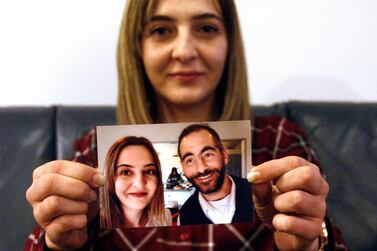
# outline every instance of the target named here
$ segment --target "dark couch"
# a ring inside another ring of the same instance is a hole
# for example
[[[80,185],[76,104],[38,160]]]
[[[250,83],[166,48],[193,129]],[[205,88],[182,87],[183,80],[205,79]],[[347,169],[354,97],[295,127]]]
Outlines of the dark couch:
[[[377,250],[377,103],[326,103],[304,102],[288,102],[269,106],[259,106],[254,108],[254,115],[281,115],[299,124],[307,133],[311,143],[316,152],[330,184],[330,193],[328,199],[328,204],[330,215],[337,226],[341,228],[347,243],[352,250],[360,251]],[[71,149],[73,140],[95,125],[115,124],[114,107],[93,106],[89,107],[81,106],[76,107],[68,106],[54,106],[50,107],[0,107],[0,179],[1,209],[0,250],[20,250],[28,234],[32,229],[35,223],[32,216],[32,209],[27,203],[25,197],[25,191],[31,183],[33,169],[41,164],[53,159],[70,159],[72,155]]]

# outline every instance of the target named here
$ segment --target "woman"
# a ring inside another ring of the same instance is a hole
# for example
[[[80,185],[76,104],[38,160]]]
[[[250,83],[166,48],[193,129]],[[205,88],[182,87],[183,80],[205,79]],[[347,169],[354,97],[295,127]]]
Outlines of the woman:
[[[105,249],[113,246],[141,250],[162,250],[183,244],[195,249],[199,245],[214,247],[218,250],[231,250],[253,246],[259,250],[314,250],[322,250],[326,244],[326,230],[331,238],[330,249],[344,250],[342,239],[325,216],[328,185],[320,173],[311,150],[305,141],[306,135],[300,128],[284,119],[267,117],[253,119],[253,162],[256,166],[247,177],[253,182],[253,193],[255,225],[216,225],[216,235],[210,225],[175,229],[165,228],[141,232],[127,231],[121,233],[117,231],[110,236],[94,238],[88,235],[87,226],[96,212],[94,189],[102,184],[101,177],[89,166],[96,166],[96,146],[89,142],[95,142],[95,130],[76,143],[76,150],[81,153],[74,160],[85,164],[60,161],[48,163],[36,169],[32,186],[28,189],[27,198],[34,209],[35,219],[44,230],[37,228],[30,237],[25,250],[46,245],[52,249],[73,249],[81,247],[92,248],[93,242],[100,241]],[[118,48],[118,69],[119,83],[117,113],[118,124],[123,124],[250,119],[247,84],[246,67],[238,19],[234,2],[229,0],[129,0],[121,27]],[[65,202],[57,207],[48,205],[57,196]],[[57,178],[55,183],[49,183],[46,177],[52,175]],[[41,187],[48,189],[48,193],[40,192]]]
[[[105,173],[107,180],[104,186],[102,197],[103,208],[101,210],[101,228],[110,229],[117,227],[131,227],[170,226],[172,222],[170,212],[164,208],[164,199],[161,172],[161,168],[158,156],[153,146],[149,140],[143,137],[128,136],[119,140],[112,145],[107,153],[105,165]]]
[[[176,167],[173,167],[170,174],[169,175],[166,184],[167,182],[166,187],[168,189],[175,189],[173,188],[180,184],[178,183],[183,183],[184,181],[182,177],[178,172]]]
[[[235,6],[232,1],[195,1],[195,3],[187,1],[143,1],[129,1],[120,31],[117,55],[118,75],[119,86],[118,93],[117,118],[119,124],[139,124],[161,122],[172,122],[250,119],[250,108],[248,98],[246,67],[243,45]],[[172,16],[158,16],[155,10],[162,5],[177,8],[169,10]],[[192,21],[188,11],[191,7],[191,13],[197,12],[205,15]],[[175,13],[182,12],[187,13],[187,18],[175,21]],[[174,18],[169,21],[163,17]],[[202,10],[207,7],[208,12]]]

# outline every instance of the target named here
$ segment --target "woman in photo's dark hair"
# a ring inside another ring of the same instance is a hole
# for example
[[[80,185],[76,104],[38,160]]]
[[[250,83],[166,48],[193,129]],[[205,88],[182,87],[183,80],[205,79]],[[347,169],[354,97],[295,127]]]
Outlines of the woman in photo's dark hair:
[[[182,177],[178,172],[176,167],[173,167],[171,170],[171,172],[168,177],[166,184],[166,188],[168,189],[172,189],[181,183],[185,182],[184,181]]]

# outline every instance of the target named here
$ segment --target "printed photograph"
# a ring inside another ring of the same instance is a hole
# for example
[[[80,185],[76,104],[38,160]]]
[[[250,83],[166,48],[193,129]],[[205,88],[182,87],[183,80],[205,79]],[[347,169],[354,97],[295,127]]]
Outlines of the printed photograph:
[[[247,222],[252,222],[252,205],[251,184],[246,181],[246,175],[251,168],[251,126],[250,121],[226,121],[222,122],[192,123],[179,123],[142,125],[97,126],[98,157],[99,168],[106,178],[105,184],[100,190],[100,224],[102,229],[142,227],[176,226],[198,224],[221,224]]]

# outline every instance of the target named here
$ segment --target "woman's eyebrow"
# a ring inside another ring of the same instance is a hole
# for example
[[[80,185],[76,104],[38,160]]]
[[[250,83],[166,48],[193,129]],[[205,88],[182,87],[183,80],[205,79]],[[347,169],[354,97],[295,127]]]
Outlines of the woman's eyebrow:
[[[149,22],[162,21],[175,21],[175,19],[169,16],[161,15],[156,15],[151,17]]]
[[[117,168],[122,167],[131,167],[132,169],[133,166],[128,164],[122,163],[124,164],[119,164],[117,167]]]
[[[134,168],[134,166],[124,163],[123,164],[119,164],[117,167],[117,168],[124,167]],[[152,167],[156,167],[156,164],[152,163],[149,163],[143,166],[145,168]]]
[[[204,13],[202,14],[201,14],[193,16],[193,19],[197,20],[206,19],[216,19],[221,22],[223,22],[223,19],[219,16],[215,14],[211,13]]]
[[[195,20],[208,19],[216,19],[221,22],[223,22],[223,19],[219,16],[215,14],[211,13],[203,13],[201,14],[195,15],[191,18]],[[151,17],[149,22],[162,21],[168,21],[173,22],[171,21],[176,21],[176,19],[170,16],[162,15],[155,15]]]
[[[156,167],[156,164],[152,163],[150,163],[145,165],[144,164],[144,168],[152,167]]]

